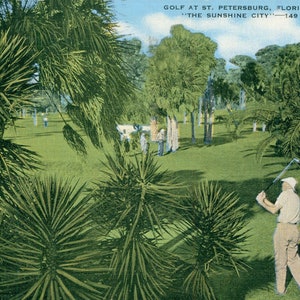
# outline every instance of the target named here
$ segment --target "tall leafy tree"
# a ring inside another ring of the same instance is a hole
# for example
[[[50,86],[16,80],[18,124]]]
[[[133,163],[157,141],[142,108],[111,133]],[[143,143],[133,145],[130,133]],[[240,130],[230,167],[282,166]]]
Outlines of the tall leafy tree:
[[[235,97],[238,101],[239,105],[239,110],[235,111],[229,110],[228,120],[230,125],[234,124],[233,136],[238,138],[245,124],[247,125],[251,122],[253,125],[253,130],[256,130],[257,121],[260,120],[259,113],[255,108],[255,103],[259,103],[259,105],[264,105],[266,101],[265,95],[268,93],[269,86],[268,77],[265,68],[253,58],[245,55],[238,55],[231,59],[231,63],[235,64],[238,68],[229,70],[231,71],[227,74],[231,77],[231,88],[237,92]]]
[[[279,53],[276,63],[273,70],[273,76],[270,85],[270,92],[268,95],[268,99],[271,104],[268,108],[263,111],[261,111],[262,117],[266,119],[270,134],[260,145],[258,154],[262,155],[264,151],[270,144],[275,142],[275,149],[278,154],[290,157],[297,156],[300,154],[298,145],[300,141],[300,119],[299,115],[300,99],[300,88],[299,83],[300,77],[299,73],[300,65],[300,61],[299,57],[300,51],[300,45],[298,44],[284,46]]]
[[[263,156],[265,150],[271,145],[275,144],[274,149],[277,154],[283,156],[291,157],[299,155],[300,130],[299,125],[299,70],[300,60],[299,62],[300,47],[298,43],[281,47],[275,45],[259,50],[256,54],[257,60],[246,58],[239,56],[235,59],[235,63],[240,65],[240,77],[244,87],[252,98],[259,102],[259,108],[256,106],[243,115],[244,120],[254,119],[264,122],[270,134],[259,144],[257,153],[260,158]]]
[[[214,53],[216,49],[216,44],[203,34],[190,32],[181,25],[175,25],[170,29],[171,36],[163,39],[158,46],[153,48],[146,79],[146,83],[149,93],[158,106],[165,111],[171,117],[175,116],[178,111],[194,113],[198,106],[200,96],[202,96],[206,88],[207,80],[211,70],[215,63]]]
[[[226,66],[226,61],[223,59],[217,59],[216,61],[216,65],[214,69],[214,91],[216,98],[217,96],[217,100],[216,102],[220,104],[223,103],[221,102],[226,103],[228,97],[227,96],[227,91],[225,83],[227,73]]]
[[[266,73],[265,70],[262,65],[261,65],[255,61],[252,61],[247,63],[245,67],[242,70],[241,76],[241,80],[243,84],[243,87],[251,98],[256,101],[259,101],[261,97],[263,97],[267,90],[266,90],[268,86]]]
[[[230,59],[230,62],[236,66],[238,67],[234,69],[231,69],[230,76],[233,81],[234,82],[239,85],[240,93],[241,96],[245,91],[244,83],[241,79],[242,73],[245,68],[246,68],[247,64],[253,62],[254,60],[253,58],[245,55],[236,55],[236,56]],[[242,109],[246,108],[246,99],[247,95],[246,94],[244,98],[240,100],[240,108]]]
[[[125,117],[132,122],[136,123],[145,122],[149,121],[151,114],[148,109],[148,104],[144,95],[143,90],[145,83],[145,76],[146,70],[148,66],[148,58],[146,54],[142,50],[142,42],[135,38],[131,40],[124,40],[122,47],[124,65],[127,73],[130,80],[134,85],[135,89],[134,93],[127,103],[125,109]]]
[[[236,105],[239,103],[239,99],[240,81],[239,74],[234,73],[232,68],[228,70],[226,68],[226,61],[223,59],[217,59],[217,63],[213,71],[214,75],[214,80],[213,84],[214,94],[216,98],[216,105],[221,106],[227,106],[229,110],[232,105]]]
[[[263,68],[268,78],[271,79],[272,77],[274,67],[276,64],[277,59],[282,47],[277,45],[271,45],[257,51],[255,54],[256,60]]]
[[[32,53],[36,54],[35,62],[39,68],[39,83],[42,89],[54,93],[58,93],[68,103],[67,111],[72,121],[82,129],[96,147],[101,147],[101,136],[112,138],[115,132],[115,123],[117,119],[123,113],[123,105],[127,98],[131,88],[121,62],[120,48],[110,7],[110,2],[105,0],[85,1],[54,1],[50,0],[40,1],[8,1],[1,1],[1,29],[8,29],[11,36],[18,34],[24,37],[28,45],[33,45]],[[86,152],[83,139],[65,119],[64,135],[69,143],[82,153]]]

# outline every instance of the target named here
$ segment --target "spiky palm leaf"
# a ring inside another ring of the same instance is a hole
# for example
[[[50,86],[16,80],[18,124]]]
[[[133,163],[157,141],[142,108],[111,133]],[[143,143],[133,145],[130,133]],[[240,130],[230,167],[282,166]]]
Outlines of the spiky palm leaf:
[[[106,219],[111,229],[120,228],[133,232],[137,229],[139,233],[142,228],[133,227],[134,221],[139,222],[143,219],[143,232],[152,231],[160,236],[164,228],[166,213],[171,207],[178,207],[178,203],[175,198],[174,191],[179,188],[179,185],[174,183],[174,179],[168,172],[161,169],[153,154],[149,153],[145,156],[137,154],[133,158],[120,155],[115,157],[111,155],[106,156],[107,160],[104,164],[106,168],[103,172],[107,179],[103,181],[95,195],[99,197],[98,206],[102,210],[101,217]],[[168,218],[172,218],[171,212]]]
[[[51,300],[62,299],[102,299],[103,291],[108,287],[101,283],[101,273],[108,270],[100,265],[100,261],[103,254],[98,244],[98,239],[93,235],[94,225],[89,213],[90,207],[89,203],[90,197],[82,194],[84,186],[73,185],[70,180],[59,180],[52,177],[48,178],[35,178],[30,181],[21,180],[12,190],[4,206],[7,217],[4,219],[1,229],[6,227],[6,231],[1,231],[0,255],[1,259],[0,284],[0,299],[47,299]]]
[[[5,194],[20,176],[24,175],[26,172],[38,167],[39,159],[38,155],[24,146],[16,144],[9,140],[4,140],[4,132],[9,126],[13,126],[22,107],[33,105],[32,96],[34,91],[35,85],[30,82],[35,71],[33,65],[35,56],[32,52],[32,47],[27,45],[25,39],[17,35],[12,37],[10,31],[5,32],[0,32],[0,121],[0,197],[1,201]]]
[[[129,242],[125,240],[129,237],[126,234],[113,244],[118,246],[113,253],[114,254],[111,261],[111,266],[113,272],[109,282],[112,282],[112,287],[106,295],[106,299],[129,300],[135,300],[160,299],[165,295],[172,282],[171,275],[174,268],[171,257],[165,252],[159,249],[155,243],[141,235],[140,238],[133,237]],[[128,244],[125,248],[124,244]]]
[[[215,299],[213,289],[210,283],[209,278],[212,272],[217,271],[223,268],[232,268],[238,273],[240,269],[246,266],[237,256],[243,251],[242,246],[246,239],[247,235],[245,229],[245,207],[239,204],[239,200],[235,194],[223,193],[219,185],[202,181],[199,185],[192,188],[188,193],[185,203],[186,209],[183,218],[184,229],[185,235],[183,236],[184,244],[181,248],[179,255],[181,262],[178,271],[178,275],[184,277],[183,286],[188,294],[197,299]]]
[[[63,128],[63,134],[65,139],[70,146],[72,148],[76,150],[78,154],[85,155],[87,154],[85,141],[84,140],[81,135],[68,124],[65,124]]]
[[[8,125],[11,125],[16,118],[20,109],[24,106],[32,105],[32,99],[34,84],[29,83],[33,76],[34,72],[33,62],[35,57],[32,53],[32,47],[26,45],[25,39],[17,35],[12,37],[10,36],[10,32],[0,32],[0,108],[0,138],[3,138],[4,131]]]
[[[117,157],[107,156],[108,161],[107,166],[106,179],[96,191],[97,204],[95,211],[101,212],[100,222],[107,222],[108,238],[113,253],[111,261],[112,275],[110,279],[112,286],[106,295],[107,299],[134,300],[160,299],[170,284],[170,276],[172,268],[172,262],[169,255],[157,247],[164,232],[168,230],[167,225],[174,220],[175,208],[179,206],[173,191],[176,187],[168,173],[161,170],[152,154],[138,155],[133,158],[119,156]]]
[[[1,182],[0,187],[0,199],[4,197],[5,193],[10,190],[10,187],[15,184],[18,178],[25,175],[30,171],[39,168],[40,165],[39,156],[34,152],[25,147],[26,146],[16,144],[9,140],[0,140],[0,178]]]

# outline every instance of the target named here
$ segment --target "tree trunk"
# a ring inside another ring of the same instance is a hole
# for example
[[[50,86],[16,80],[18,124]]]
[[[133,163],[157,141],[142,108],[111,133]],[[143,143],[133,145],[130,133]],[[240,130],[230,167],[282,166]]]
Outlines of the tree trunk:
[[[198,112],[198,126],[202,125],[201,124],[202,118],[202,104],[203,100],[202,97],[199,97]]]
[[[210,76],[208,81],[208,85],[204,99],[205,100],[204,105],[205,129],[204,127],[204,143],[206,144],[210,144],[212,143],[213,131],[213,117],[215,106],[215,102],[213,92],[213,80],[211,76]]]
[[[173,152],[177,151],[177,150],[179,146],[179,141],[178,128],[178,124],[177,120],[175,116],[173,116],[172,121],[172,150]]]
[[[204,98],[203,105],[204,103],[204,144],[207,144],[208,142],[208,101],[207,94]]]
[[[195,144],[196,143],[195,132],[195,123],[194,112],[192,112],[190,113],[191,117],[191,136],[192,144]]]
[[[33,119],[34,126],[37,126],[38,125],[37,112],[36,108],[34,108]]]
[[[157,120],[154,116],[151,120],[150,126],[151,140],[152,142],[156,142],[157,141],[158,127]]]
[[[240,101],[239,105],[241,110],[245,110],[246,108],[246,95],[244,90],[242,89],[241,88],[240,95]]]
[[[208,123],[208,130],[207,139],[207,143],[210,144],[212,143],[213,135],[213,128],[214,116],[213,111],[210,111]]]
[[[176,118],[174,115],[171,119],[168,115],[167,120],[168,127],[167,130],[167,151],[170,152],[174,152],[178,149],[179,145],[178,138],[178,123]]]
[[[166,138],[167,143],[166,144],[166,148],[167,152],[170,152],[172,149],[172,132],[171,119],[168,115],[167,117],[167,140]]]

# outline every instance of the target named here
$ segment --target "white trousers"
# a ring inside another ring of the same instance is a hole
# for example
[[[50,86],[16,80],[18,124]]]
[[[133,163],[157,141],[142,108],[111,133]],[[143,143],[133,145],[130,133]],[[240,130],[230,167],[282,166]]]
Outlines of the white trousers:
[[[286,287],[286,281],[287,267],[289,268],[291,273],[300,288],[300,259],[298,253],[298,246],[300,235],[297,225],[291,224],[278,223],[274,235],[275,264],[276,284],[277,292],[281,294],[285,293]]]

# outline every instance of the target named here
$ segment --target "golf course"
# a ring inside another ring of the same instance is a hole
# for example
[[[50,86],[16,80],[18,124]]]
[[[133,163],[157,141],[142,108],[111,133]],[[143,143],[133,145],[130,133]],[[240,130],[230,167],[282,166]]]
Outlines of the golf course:
[[[190,122],[184,123],[179,118],[179,148],[176,152],[168,153],[161,157],[154,157],[161,169],[171,173],[176,181],[187,186],[198,184],[202,179],[218,183],[224,192],[237,194],[240,203],[247,206],[247,223],[248,237],[246,242],[243,246],[245,250],[242,255],[248,266],[247,271],[241,271],[239,276],[231,270],[218,273],[213,276],[213,287],[218,300],[238,300],[242,299],[251,300],[276,299],[281,298],[274,293],[275,274],[274,269],[272,236],[276,225],[276,217],[262,209],[255,200],[256,195],[273,181],[289,162],[286,158],[276,157],[272,151],[266,152],[261,160],[257,159],[257,146],[269,133],[263,132],[258,124],[256,132],[253,132],[251,124],[243,130],[237,139],[233,139],[229,129],[223,121],[215,122],[213,129],[213,140],[211,145],[204,145],[203,140],[203,125],[196,126],[196,143],[191,143]],[[42,117],[38,118],[38,123],[35,127],[31,116],[16,121],[16,128],[11,128],[6,131],[5,138],[10,139],[19,144],[26,145],[29,149],[38,153],[43,164],[40,170],[36,171],[36,175],[53,175],[64,178],[69,178],[89,185],[97,180],[102,178],[103,164],[106,160],[105,155],[110,153],[112,149],[109,143],[103,145],[103,149],[97,150],[86,140],[88,152],[87,156],[83,157],[77,154],[68,146],[62,134],[63,123],[58,114],[53,113],[48,116],[49,123],[47,128],[43,126]],[[284,299],[289,300],[299,300],[299,290],[289,274],[287,292]],[[280,181],[271,186],[267,193],[269,198],[274,202],[280,190]],[[300,169],[296,164],[287,171],[286,176],[293,176],[299,180],[300,176]],[[156,153],[158,145],[154,142],[150,142],[150,152]],[[216,115],[226,114],[226,111],[216,111]],[[129,153],[129,155],[140,152],[140,148]]]

